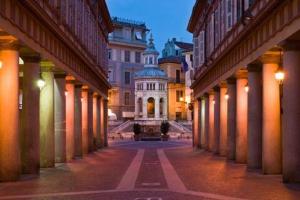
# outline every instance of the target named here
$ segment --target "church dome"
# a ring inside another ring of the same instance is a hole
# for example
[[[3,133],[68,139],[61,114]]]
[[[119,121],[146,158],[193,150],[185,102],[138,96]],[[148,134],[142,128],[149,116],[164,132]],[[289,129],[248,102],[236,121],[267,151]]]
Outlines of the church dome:
[[[135,77],[138,78],[166,78],[167,76],[165,72],[157,67],[147,67],[140,71],[136,72]]]

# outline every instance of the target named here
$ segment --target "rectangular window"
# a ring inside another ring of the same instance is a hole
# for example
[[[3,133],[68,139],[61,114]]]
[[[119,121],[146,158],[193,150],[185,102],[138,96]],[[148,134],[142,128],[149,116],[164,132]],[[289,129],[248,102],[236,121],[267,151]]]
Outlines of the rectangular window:
[[[125,84],[130,84],[130,72],[125,72]]]
[[[139,52],[135,52],[135,63],[141,63],[141,53]]]
[[[135,39],[138,40],[142,40],[142,33],[138,31],[136,32],[135,33]]]
[[[125,56],[124,54],[125,58],[125,62],[130,62],[130,51],[125,51]]]
[[[124,103],[125,105],[129,105],[130,92],[129,94],[129,92],[125,92],[124,95]]]
[[[109,69],[108,73],[109,79],[109,81],[114,81],[114,73],[113,69]]]
[[[176,70],[176,83],[180,83],[180,75],[181,71],[180,70]]]
[[[176,102],[181,102],[183,99],[183,91],[181,90],[177,90],[176,93]]]
[[[108,49],[108,59],[111,60],[112,60],[112,49]]]
[[[227,24],[226,29],[228,32],[232,27],[232,0],[225,0],[227,1],[226,6],[226,16],[227,14],[226,21],[226,26]]]

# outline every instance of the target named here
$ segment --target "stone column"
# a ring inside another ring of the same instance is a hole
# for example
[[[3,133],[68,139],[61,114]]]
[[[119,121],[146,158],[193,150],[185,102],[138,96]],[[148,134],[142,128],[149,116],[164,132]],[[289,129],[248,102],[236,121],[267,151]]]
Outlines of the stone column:
[[[197,120],[198,136],[198,148],[202,148],[202,138],[203,132],[201,132],[201,128],[202,128],[201,124],[201,120],[202,116],[201,118],[202,108],[202,101],[200,97],[198,100],[197,98],[197,103],[198,111],[197,116],[198,120]],[[195,110],[194,111],[195,113]],[[194,120],[195,122],[195,119]]]
[[[103,111],[104,115],[103,118],[104,116],[103,120],[104,124],[103,122],[104,132],[104,147],[108,147],[108,137],[107,133],[108,129],[107,131],[108,119],[108,101],[107,99],[103,99]]]
[[[198,124],[199,118],[198,120],[199,114],[198,116],[199,109],[198,104],[198,100],[195,100],[194,103],[194,113],[193,128],[193,146],[194,148],[198,148],[199,144],[199,122]]]
[[[142,105],[143,109],[143,119],[146,119],[147,117],[147,97],[143,97],[143,105],[142,103],[143,107]]]
[[[82,150],[83,154],[87,154],[88,152],[88,137],[89,139],[88,134],[88,90],[87,88],[83,88],[82,91]]]
[[[82,85],[80,84],[76,84],[75,87],[75,91],[74,108],[75,106],[74,115],[74,139],[75,137],[74,146],[74,151],[75,157],[77,157],[81,158],[83,154],[82,147],[83,146],[82,143]]]
[[[214,101],[215,99],[214,108],[214,138],[213,151],[215,154],[219,154],[220,140],[220,89],[217,85],[214,89]]]
[[[105,138],[104,133],[104,109],[103,98],[101,95],[100,102],[100,127],[101,143],[101,147],[104,147],[104,142]]]
[[[200,113],[200,125],[201,141],[201,148],[206,148],[207,144],[206,138],[205,125],[206,120],[205,117],[205,98],[202,97],[200,101],[201,106]]]
[[[66,81],[65,79],[66,75],[64,74],[55,74],[54,77],[54,107],[55,135],[55,162],[59,163],[66,162],[66,104],[65,89]]]
[[[39,174],[40,166],[40,144],[39,137],[40,133],[39,126],[39,107],[40,89],[37,85],[37,81],[39,80],[40,76],[40,60],[41,60],[39,55],[27,55],[22,57],[24,61],[23,73],[22,90],[23,97],[22,98],[21,123],[21,129],[20,133],[21,141],[21,151],[22,169],[22,173],[27,174]]]
[[[93,152],[94,148],[92,147],[94,146],[93,143],[93,93],[90,89],[88,92],[87,105],[87,111],[88,117],[87,115],[88,129],[88,152]]]
[[[97,102],[98,104],[98,96],[95,92],[93,95],[93,151],[96,151],[97,149],[97,138],[98,124],[99,126],[97,116],[98,107]]]
[[[164,120],[167,120],[168,116],[167,117],[168,105],[168,100],[166,96],[164,99],[163,97],[163,116]]]
[[[54,167],[55,165],[55,138],[54,134],[55,130],[54,129],[54,74],[50,70],[45,68],[45,72],[42,72],[42,77],[46,83],[40,92],[40,166],[45,168]]]
[[[205,106],[204,104],[205,108],[205,114],[204,121],[205,125],[204,127],[205,129],[204,128],[205,142],[205,149],[208,150],[209,150],[209,139],[210,141],[209,136],[209,96],[210,95],[206,94],[204,96]]]
[[[300,62],[300,47],[298,41],[286,41],[283,45],[284,50],[283,59],[283,65],[286,77],[283,83],[283,96],[282,100],[283,108],[283,130],[282,128],[283,136],[283,182],[300,182],[300,175],[299,171],[300,167],[300,122],[300,104],[299,106],[300,92],[299,70]]]
[[[246,163],[247,161],[247,124],[248,118],[247,120],[248,111],[247,113],[248,105],[248,94],[245,90],[245,86],[247,85],[247,79],[242,77],[238,77],[237,79],[236,88],[236,95],[237,99],[236,106],[236,162],[239,163]]]
[[[263,126],[262,130],[263,136],[263,147],[262,151],[263,153],[262,158],[263,174],[280,174],[282,171],[282,154],[281,131],[280,108],[280,97],[279,84],[275,78],[275,73],[278,68],[279,56],[264,55],[262,58],[263,66]]]
[[[75,120],[74,116],[75,112],[75,104],[74,106],[75,100],[75,89],[74,80],[67,80],[66,87],[66,155],[67,161],[71,161],[75,156]]]
[[[227,159],[230,160],[235,160],[236,139],[236,92],[236,79],[234,78],[229,78],[227,81],[227,91],[229,98],[227,101]]]
[[[214,135],[214,109],[215,103],[214,96],[213,94],[209,94],[209,130],[208,128],[209,136],[209,151],[213,151],[214,149],[215,138]]]
[[[220,89],[220,147],[219,145],[220,151],[219,149],[221,157],[222,156],[226,156],[227,154],[227,116],[228,112],[227,109],[227,103],[228,99],[226,99],[227,89],[226,87],[222,86]]]
[[[157,96],[155,99],[155,119],[159,119],[160,117],[160,109],[159,111],[160,108],[159,103],[159,99]]]
[[[4,47],[3,44],[0,44],[0,59],[2,62],[2,66],[0,69],[0,136],[0,181],[14,181],[18,179],[21,172],[20,148],[19,141],[20,141],[19,134],[19,104],[18,100],[19,94],[19,69],[18,62],[19,54],[17,48],[11,47]]]
[[[135,97],[135,119],[138,119],[139,117],[140,112],[139,107],[140,109],[139,105],[139,102],[138,101],[140,97],[136,96]]]
[[[261,63],[254,63],[249,65],[248,66],[248,82],[249,88],[248,97],[248,148],[247,163],[247,167],[251,169],[258,169],[262,167],[262,75],[261,71],[262,67]]]
[[[97,128],[96,141],[97,149],[100,149],[102,147],[101,142],[101,125],[100,121],[101,119],[100,114],[101,116],[100,111],[101,98],[98,94],[97,101],[97,110],[96,115],[97,121],[96,119],[97,124]]]

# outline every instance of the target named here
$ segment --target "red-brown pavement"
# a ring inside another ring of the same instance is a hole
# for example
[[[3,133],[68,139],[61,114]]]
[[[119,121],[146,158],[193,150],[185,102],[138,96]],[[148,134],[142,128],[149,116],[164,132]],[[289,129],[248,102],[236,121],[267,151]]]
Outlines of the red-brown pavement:
[[[59,164],[56,168],[50,169],[42,169],[39,177],[34,177],[24,176],[21,181],[9,183],[0,183],[0,199],[20,199],[49,200],[47,199],[70,200],[78,199],[87,200],[92,199],[117,200],[176,200],[217,199],[221,200],[234,199],[300,199],[300,185],[288,185],[281,183],[281,176],[268,176],[262,175],[258,172],[247,172],[245,165],[241,165],[226,161],[225,159],[202,151],[193,151],[190,140],[177,140],[165,142],[138,142],[120,140],[122,141],[111,141],[109,148],[102,150],[66,164]]]

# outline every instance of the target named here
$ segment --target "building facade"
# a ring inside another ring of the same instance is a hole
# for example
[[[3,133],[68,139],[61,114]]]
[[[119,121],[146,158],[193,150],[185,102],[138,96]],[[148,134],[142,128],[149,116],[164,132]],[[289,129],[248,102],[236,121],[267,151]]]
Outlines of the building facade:
[[[167,84],[168,79],[166,73],[158,67],[158,60],[159,52],[155,48],[153,41],[152,34],[151,36],[147,48],[143,54],[144,65],[144,69],[143,69],[135,73],[135,120],[145,120],[143,121],[157,120],[161,121],[163,120],[167,120]]]
[[[198,0],[195,4],[187,29],[194,34],[194,54],[195,80],[192,85],[194,92],[194,146],[203,148],[237,162],[247,164],[248,168],[260,169],[265,174],[282,174],[283,182],[300,182],[299,168],[300,164],[300,122],[299,90],[300,38],[300,0],[286,0],[282,1],[272,0],[238,0],[204,1]]]
[[[146,48],[147,44],[146,38],[146,34],[148,30],[145,24],[146,23],[129,20],[116,17],[113,17],[112,20],[114,26],[114,30],[109,36],[109,48],[108,52],[109,60],[109,81],[113,87],[109,91],[109,107],[110,111],[116,115],[118,120],[132,119],[134,118],[135,104],[134,94],[135,90],[134,77],[134,73],[142,69],[143,69],[143,59],[142,54]]]
[[[108,35],[113,28],[105,1],[100,0],[93,3],[84,0],[70,1],[63,0],[59,1],[32,1],[2,0],[0,10],[0,139],[0,181],[13,181],[18,180],[21,174],[33,174],[38,175],[40,167],[55,167],[56,162],[67,162],[76,157],[81,157],[85,154],[107,145],[107,96],[110,85],[107,80],[108,64],[107,53]]]

